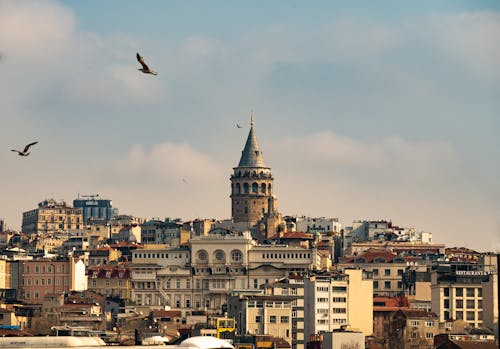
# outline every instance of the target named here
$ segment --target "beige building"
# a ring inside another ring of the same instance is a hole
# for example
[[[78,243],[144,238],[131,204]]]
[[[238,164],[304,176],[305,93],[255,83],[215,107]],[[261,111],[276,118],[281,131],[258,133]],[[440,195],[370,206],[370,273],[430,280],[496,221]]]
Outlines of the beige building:
[[[228,317],[236,319],[237,328],[237,332],[241,334],[269,335],[286,340],[291,346],[292,342],[292,304],[294,297],[286,296],[256,295],[243,294],[230,295],[228,303]]]
[[[398,310],[392,318],[390,331],[387,336],[389,348],[400,349],[433,349],[434,338],[439,332],[439,321],[438,316],[434,313],[421,310]]]
[[[375,296],[398,296],[403,293],[403,275],[409,259],[383,249],[370,249],[355,255],[341,258],[338,268],[342,269],[355,267],[362,269],[373,274],[373,291]]]
[[[432,297],[431,308],[438,316],[441,323],[453,320],[462,320],[468,323],[472,327],[483,327],[483,283],[489,279],[489,272],[485,271],[483,266],[477,264],[463,263],[458,262],[456,263],[439,263],[433,266],[431,273],[431,293]]]
[[[348,327],[354,330],[362,331],[366,337],[373,333],[373,289],[371,275],[359,269],[347,269],[342,272],[325,273],[304,278],[304,337],[308,338],[312,335]]]
[[[102,295],[118,297],[125,300],[131,300],[132,293],[131,280],[131,273],[129,267],[119,266],[102,265],[98,266],[92,266],[87,269],[88,277],[88,289]]]
[[[290,296],[294,298],[292,302],[292,319],[291,317],[292,325],[292,349],[305,349],[304,330],[304,280],[302,276],[294,276],[292,275],[263,286],[265,295],[282,296]]]
[[[25,233],[44,233],[44,234],[70,230],[83,229],[83,216],[80,208],[74,208],[67,205],[64,201],[58,202],[53,199],[49,199],[43,201],[38,204],[38,208],[33,210],[29,211],[23,213],[22,230]]]

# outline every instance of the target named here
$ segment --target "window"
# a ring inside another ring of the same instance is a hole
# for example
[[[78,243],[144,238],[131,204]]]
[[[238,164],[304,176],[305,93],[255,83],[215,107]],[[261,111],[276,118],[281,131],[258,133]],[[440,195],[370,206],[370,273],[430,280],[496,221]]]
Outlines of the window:
[[[402,276],[403,274],[403,269],[398,269],[397,272],[398,276]]]
[[[444,302],[444,308],[449,308],[450,306],[450,301],[449,299],[445,299]]]
[[[456,308],[463,308],[463,300],[459,299],[457,299],[455,305]]]
[[[469,309],[474,309],[475,307],[475,301],[473,300],[467,300],[466,303],[466,307]]]
[[[434,336],[433,333],[429,332],[426,333],[426,338],[429,339],[433,339]]]
[[[258,279],[254,279],[254,288],[258,288]]]
[[[256,324],[257,323],[261,323],[262,321],[262,316],[256,316],[255,319]]]
[[[374,281],[373,284],[374,289],[378,289],[379,287],[379,282],[378,281]]]
[[[333,286],[332,288],[332,292],[335,293],[345,293],[347,292],[347,288],[344,286]]]
[[[411,320],[413,321],[410,321],[410,326],[413,327],[418,327],[419,325],[419,321],[415,320]]]
[[[466,296],[469,297],[474,297],[475,295],[475,289],[473,288],[466,288]]]
[[[188,278],[186,281],[186,288],[189,289],[191,288],[191,282]]]
[[[477,290],[478,292],[477,297],[482,297],[482,288],[478,288]]]
[[[463,297],[463,288],[456,288],[455,291],[455,295],[458,297]]]
[[[342,313],[346,313],[346,308],[332,308],[332,312],[336,314]]]
[[[384,287],[385,289],[389,289],[391,288],[391,284],[390,281],[385,281],[384,283]]]
[[[386,276],[390,276],[391,274],[391,273],[390,269],[385,269],[384,274]]]
[[[475,319],[475,312],[473,311],[467,311],[466,314],[467,320],[470,321],[474,321]]]
[[[237,250],[233,250],[231,253],[231,259],[236,262],[238,262],[242,260],[242,255],[241,251]]]
[[[448,288],[444,288],[444,295],[445,297],[449,297],[450,293],[450,289]]]
[[[176,279],[176,287],[177,289],[181,288],[181,284],[180,279]]]
[[[377,269],[373,269],[373,274],[374,276],[378,276],[379,274],[379,270]]]
[[[190,299],[186,299],[185,302],[186,304],[186,308],[190,308],[191,307],[190,303]]]
[[[457,311],[456,314],[455,318],[457,319],[455,320],[463,320],[463,311]]]
[[[434,327],[434,323],[435,325],[434,321],[426,321],[425,326],[428,327]]]
[[[272,315],[271,315],[269,319],[269,322],[272,323],[276,323],[276,316]]]

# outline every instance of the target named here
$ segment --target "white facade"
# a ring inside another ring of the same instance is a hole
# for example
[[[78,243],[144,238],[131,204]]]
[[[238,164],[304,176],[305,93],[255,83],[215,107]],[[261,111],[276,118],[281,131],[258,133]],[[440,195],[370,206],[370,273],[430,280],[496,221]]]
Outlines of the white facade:
[[[80,259],[79,259],[75,262],[74,266],[73,281],[73,290],[76,291],[82,291],[87,290],[88,283],[87,282],[86,267],[84,262]]]
[[[331,218],[321,217],[317,218],[301,216],[303,217],[296,217],[295,228],[297,232],[312,232],[310,233],[319,232],[323,233],[334,232],[338,233],[341,231],[342,227],[341,223],[339,223],[338,218]]]

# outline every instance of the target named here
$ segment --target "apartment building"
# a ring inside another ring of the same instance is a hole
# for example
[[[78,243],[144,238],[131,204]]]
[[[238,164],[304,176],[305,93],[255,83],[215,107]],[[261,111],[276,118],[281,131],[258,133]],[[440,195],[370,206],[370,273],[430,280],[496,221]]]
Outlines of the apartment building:
[[[85,281],[85,267],[82,261],[70,259],[63,260],[37,259],[35,260],[26,260],[20,261],[21,265],[21,282],[20,299],[24,300],[29,303],[42,303],[45,296],[49,294],[54,294],[76,289],[80,290],[85,287],[82,285]]]
[[[292,349],[305,349],[304,328],[304,280],[303,276],[291,275],[290,276],[283,278],[269,284],[263,285],[264,294],[276,296],[289,296],[294,297],[292,304],[292,344],[291,342]]]
[[[292,303],[296,297],[287,296],[257,295],[247,294],[243,293],[230,296],[228,300],[228,316],[236,319],[237,329],[237,333],[260,335],[269,335],[286,340],[291,346],[292,342]]]
[[[446,263],[437,263],[432,266],[431,275],[431,281],[432,311],[437,314],[441,323],[452,320],[462,320],[468,323],[472,327],[481,327],[483,324],[483,283],[489,280],[490,274],[484,270],[484,265],[459,262],[450,262]]]
[[[304,278],[304,337],[308,338],[315,334],[348,327],[362,331],[367,336],[373,333],[373,281],[370,274],[358,269],[347,269],[342,272],[335,272],[312,275]]]
[[[88,289],[102,295],[118,297],[126,301],[131,299],[132,290],[131,275],[130,269],[125,266],[115,265],[114,266],[108,265],[100,265],[96,266],[91,266],[87,269],[88,279]]]
[[[395,253],[390,252],[382,249],[370,249],[355,255],[341,258],[337,268],[342,269],[352,267],[360,268],[366,271],[373,273],[373,291],[375,296],[386,296],[391,297],[398,296],[403,293],[403,283],[402,277],[410,258],[399,256]]]
[[[400,309],[394,315],[391,324],[390,331],[387,335],[387,337],[389,348],[400,349],[433,349],[434,338],[439,332],[439,321],[438,317],[435,313],[422,310],[416,310]]]
[[[69,206],[63,201],[59,202],[53,199],[49,199],[43,201],[38,204],[38,208],[23,213],[22,226],[22,231],[25,233],[41,233],[45,234],[78,229],[83,229],[84,225],[82,212],[80,208],[74,208]]]

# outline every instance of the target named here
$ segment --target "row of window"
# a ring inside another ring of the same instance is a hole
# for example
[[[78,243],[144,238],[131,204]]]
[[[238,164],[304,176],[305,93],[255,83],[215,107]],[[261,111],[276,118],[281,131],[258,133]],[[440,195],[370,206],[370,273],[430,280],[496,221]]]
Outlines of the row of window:
[[[482,300],[478,299],[476,304],[476,300],[472,299],[464,301],[463,299],[456,299],[455,302],[455,308],[464,308],[464,304],[465,304],[467,309],[473,309],[477,308],[482,309]],[[450,300],[448,299],[444,299],[444,308],[446,309],[450,308]]]
[[[391,281],[385,281],[384,284],[384,289],[391,289]],[[373,288],[376,289],[380,289],[379,281],[373,281]],[[403,286],[401,281],[398,281],[397,284],[397,289],[402,289]]]
[[[482,321],[483,317],[483,312],[481,311],[466,311],[465,313],[467,322],[468,321],[475,321],[475,314],[477,314],[477,319],[478,321]],[[446,310],[445,312],[444,310],[444,316],[445,320],[453,320],[451,319],[460,320],[464,320],[464,312],[462,311],[457,311],[455,312],[455,316],[451,317],[450,311]],[[478,323],[478,326],[480,326],[480,323]]]
[[[168,254],[170,253],[134,253],[132,258],[143,259],[141,258],[147,259],[145,258],[152,259],[160,259],[172,258],[176,259],[184,257],[182,253]],[[187,253],[186,252],[185,258],[189,258],[189,254]]]
[[[455,296],[458,297],[463,297],[465,293],[467,298],[468,297],[475,297],[477,294],[477,297],[482,297],[482,288],[474,288],[468,287],[466,288],[453,288],[455,291]],[[451,292],[449,287],[447,287],[443,288],[444,297],[449,297]]]
[[[420,321],[418,320],[414,320],[410,321],[410,326],[413,327],[418,327],[420,325]],[[433,327],[435,326],[435,322],[433,321],[425,321],[425,326],[428,327]]]
[[[391,276],[391,269],[384,269],[384,276]],[[372,269],[373,275],[375,276],[379,276],[379,269],[375,268],[376,269]],[[397,275],[400,276],[402,276],[404,271],[403,269],[398,269],[397,271]]]
[[[36,273],[52,273],[54,272],[53,265],[47,265],[49,266],[41,265],[43,266],[35,265],[34,268],[30,268],[30,265],[25,265],[24,269],[24,273],[29,274],[33,269],[35,274]],[[56,271],[57,273],[66,272],[65,270],[65,266],[64,265],[60,265],[56,267]]]
[[[269,316],[268,321],[270,323],[278,323],[278,319],[279,319],[279,323],[289,323],[289,316],[281,316],[279,317],[274,315],[270,315],[272,316]],[[263,319],[263,317],[259,315],[255,317],[255,322],[257,323],[261,323]]]
[[[263,253],[262,256],[263,259],[281,259],[285,258],[290,259],[290,258],[294,259],[301,258],[299,259],[305,258],[310,259],[312,254],[308,253]]]
[[[260,188],[260,193],[263,194],[267,194],[267,193],[271,194],[271,185],[270,183],[267,187],[265,183],[261,183]],[[237,194],[241,194],[242,193],[242,189],[240,183],[236,183],[232,189],[233,189],[233,193]],[[251,184],[251,192],[255,194],[259,193],[259,184],[255,182]],[[250,192],[250,187],[249,183],[244,183],[243,186],[243,193],[245,194],[249,194]]]
[[[347,319],[343,318],[334,318],[333,320],[332,318],[332,323],[336,325],[341,324],[339,325],[345,324],[347,323]],[[320,325],[329,325],[329,320],[327,319],[317,319],[317,324]]]
[[[284,309],[292,307],[290,302],[278,301],[267,301],[257,300],[255,301],[248,301],[247,306],[249,308],[271,308]]]
[[[60,278],[46,278],[48,279],[43,278],[37,279],[39,278],[30,279],[32,278],[26,278],[28,279],[24,279],[21,281],[22,285],[29,286],[33,286],[31,285],[38,286],[51,286],[53,281],[51,280],[55,280],[55,285],[58,286],[62,283],[61,282]],[[68,279],[64,279],[64,285],[66,286],[69,284]]]

